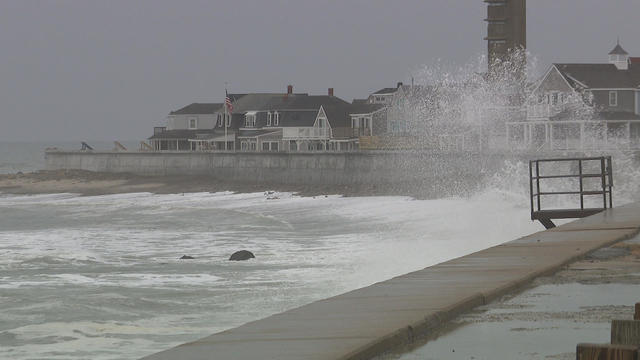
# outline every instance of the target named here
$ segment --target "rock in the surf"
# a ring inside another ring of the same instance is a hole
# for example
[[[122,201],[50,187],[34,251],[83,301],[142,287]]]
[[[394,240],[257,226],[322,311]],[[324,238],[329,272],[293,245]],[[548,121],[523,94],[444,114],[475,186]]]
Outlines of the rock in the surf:
[[[253,253],[247,250],[241,250],[232,254],[229,259],[231,261],[239,261],[248,260],[255,257]]]
[[[194,257],[187,255],[183,255],[180,259],[182,260],[191,259],[195,259]]]

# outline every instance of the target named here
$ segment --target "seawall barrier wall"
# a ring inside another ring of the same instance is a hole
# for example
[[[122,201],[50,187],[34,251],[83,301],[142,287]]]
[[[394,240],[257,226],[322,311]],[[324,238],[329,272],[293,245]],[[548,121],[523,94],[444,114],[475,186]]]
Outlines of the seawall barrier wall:
[[[517,162],[538,158],[583,155],[578,153],[479,153],[462,152],[438,153],[414,152],[377,152],[313,153],[237,153],[209,152],[118,152],[62,151],[57,150],[45,152],[46,170],[76,169],[100,172],[119,173],[129,173],[146,176],[204,176],[213,180],[238,182],[252,184],[268,184],[342,186],[361,186],[392,187],[398,189],[412,189],[417,188],[434,190],[451,189],[459,193],[460,187],[468,189],[494,175],[506,165],[506,161]]]
[[[129,173],[148,176],[197,175],[236,181],[315,185],[384,184],[396,184],[421,183],[441,179],[450,179],[475,177],[503,166],[507,156],[499,154],[445,153],[434,154],[402,152],[312,153],[222,153],[190,152],[110,152],[48,151],[45,155],[47,170],[76,169],[100,172]]]

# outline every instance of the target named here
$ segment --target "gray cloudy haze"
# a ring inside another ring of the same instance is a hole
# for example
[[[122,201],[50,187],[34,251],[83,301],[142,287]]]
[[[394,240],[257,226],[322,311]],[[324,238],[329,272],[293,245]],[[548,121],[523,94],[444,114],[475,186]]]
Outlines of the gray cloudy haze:
[[[328,87],[334,87],[336,95],[348,100],[366,97],[368,93],[410,78],[413,71],[440,58],[449,63],[463,64],[485,52],[485,3],[481,0],[350,0],[158,1],[51,1],[1,0],[0,8],[0,141],[135,140],[150,137],[153,126],[162,125],[168,112],[193,102],[220,102],[224,95],[224,83],[229,82],[229,92],[284,91],[288,83],[294,84],[295,91],[324,94]],[[640,0],[528,0],[528,47],[543,66],[553,62],[604,62],[618,35],[623,46],[633,56],[640,56],[640,39],[638,27]]]

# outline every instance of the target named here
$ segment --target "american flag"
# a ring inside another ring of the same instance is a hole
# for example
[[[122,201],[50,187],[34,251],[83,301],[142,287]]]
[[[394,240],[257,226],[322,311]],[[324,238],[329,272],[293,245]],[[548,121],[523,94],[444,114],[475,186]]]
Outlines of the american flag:
[[[232,102],[229,96],[227,91],[225,90],[226,97],[225,98],[225,104],[229,113],[231,114],[233,110],[233,107]]]

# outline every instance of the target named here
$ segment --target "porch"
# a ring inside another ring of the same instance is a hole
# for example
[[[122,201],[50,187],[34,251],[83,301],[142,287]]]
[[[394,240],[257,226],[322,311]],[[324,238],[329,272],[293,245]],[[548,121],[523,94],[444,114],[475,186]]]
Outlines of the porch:
[[[632,120],[571,120],[561,121],[539,120],[532,120],[520,122],[506,122],[506,128],[507,147],[518,149],[553,150],[585,150],[608,149],[640,149],[640,119]]]

